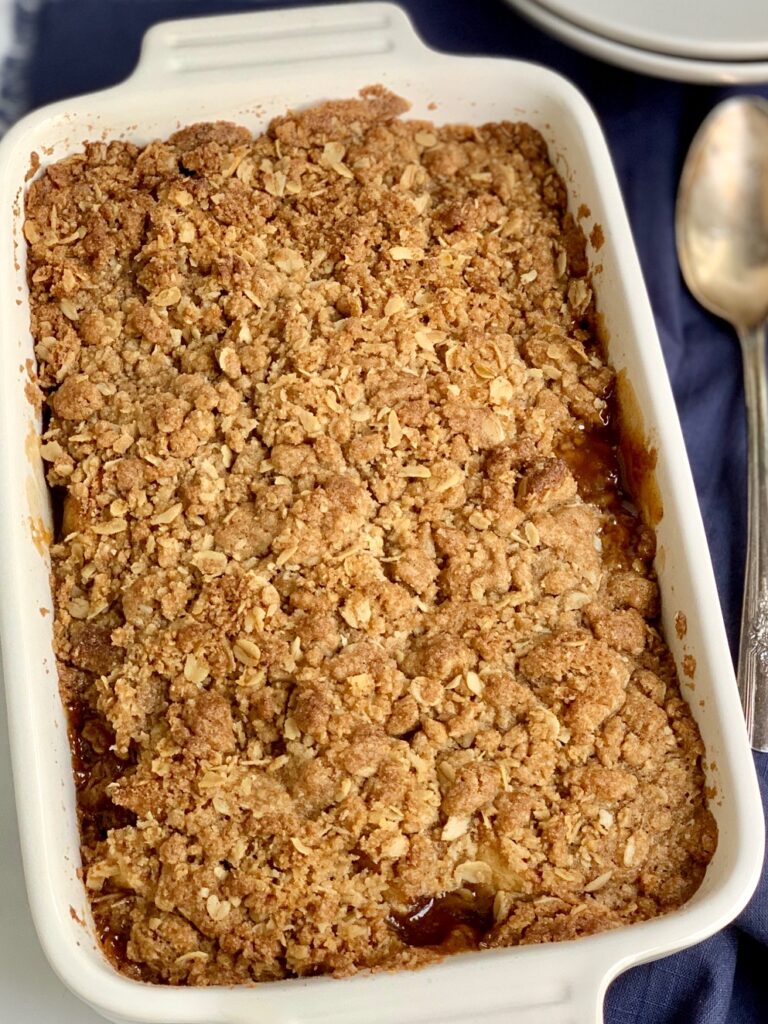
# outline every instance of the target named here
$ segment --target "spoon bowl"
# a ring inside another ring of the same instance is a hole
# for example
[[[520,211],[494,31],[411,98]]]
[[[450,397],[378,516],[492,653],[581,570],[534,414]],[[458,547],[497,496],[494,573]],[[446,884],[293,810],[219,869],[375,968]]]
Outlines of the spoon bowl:
[[[718,106],[705,121],[694,140],[685,163],[680,185],[676,223],[679,259],[686,282],[693,295],[708,309],[742,329],[748,329],[768,318],[768,102],[756,97],[736,97]]]
[[[747,554],[738,669],[738,682],[750,741],[755,749],[768,750],[768,390],[766,386],[765,323],[768,313],[768,102],[758,97],[735,97],[717,106],[703,123],[692,144],[683,169],[677,203],[676,228],[678,255],[683,275],[692,294],[707,309],[731,323],[737,330],[742,348],[748,428],[748,521]]]

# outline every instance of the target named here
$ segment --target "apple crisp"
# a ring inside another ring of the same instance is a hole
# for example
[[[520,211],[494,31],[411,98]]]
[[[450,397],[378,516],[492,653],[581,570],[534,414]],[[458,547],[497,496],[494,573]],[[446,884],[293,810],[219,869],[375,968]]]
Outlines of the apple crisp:
[[[260,137],[231,123],[197,124],[142,147],[124,141],[86,143],[83,151],[48,166],[29,189],[26,206],[32,324],[47,413],[41,451],[60,518],[52,553],[56,647],[63,698],[70,709],[85,882],[105,951],[124,974],[147,981],[206,986],[422,965],[453,951],[573,938],[677,909],[697,889],[717,842],[705,796],[701,742],[659,627],[653,536],[621,491],[611,397],[614,378],[597,338],[584,241],[540,134],[524,123],[442,127],[400,118],[407,104],[375,86],[355,98],[277,117]]]

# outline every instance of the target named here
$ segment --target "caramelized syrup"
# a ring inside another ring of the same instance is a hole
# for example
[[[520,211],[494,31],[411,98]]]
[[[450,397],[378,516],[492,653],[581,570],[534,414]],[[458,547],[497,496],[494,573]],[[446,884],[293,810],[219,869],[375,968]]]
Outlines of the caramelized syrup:
[[[441,946],[450,940],[452,934],[460,928],[469,940],[468,945],[479,945],[493,925],[493,892],[480,886],[446,893],[418,901],[406,912],[393,915],[390,922],[402,940],[408,945],[416,947]]]
[[[110,830],[136,823],[136,814],[114,804],[109,797],[106,787],[125,770],[126,765],[109,749],[114,741],[114,735],[105,722],[95,715],[83,701],[72,700],[66,704],[73,772],[77,793],[77,803],[83,847],[105,839]],[[93,910],[98,940],[107,959],[122,972],[139,980],[151,980],[144,970],[129,960],[127,954],[128,929],[113,928],[113,918],[108,908],[94,905]]]
[[[114,739],[106,724],[94,717],[85,704],[79,701],[70,701],[66,706],[73,771],[78,797],[78,808],[84,845],[93,840],[105,839],[108,830],[135,823],[136,815],[132,812],[113,804],[107,793],[107,786],[125,770],[125,765],[108,749]],[[85,736],[90,735],[94,742],[98,736],[98,751]]]
[[[623,483],[625,472],[623,453],[616,426],[617,414],[615,397],[609,393],[601,426],[577,430],[559,449],[558,453],[574,476],[581,498],[601,509],[606,516],[601,532],[601,538],[605,559],[616,568],[629,569],[635,559],[650,560],[656,551],[653,533],[644,525],[638,509],[629,498]]]
[[[114,964],[121,965],[128,962],[127,953],[127,934],[113,931],[108,921],[101,921],[98,931],[98,938],[104,952],[109,960]]]

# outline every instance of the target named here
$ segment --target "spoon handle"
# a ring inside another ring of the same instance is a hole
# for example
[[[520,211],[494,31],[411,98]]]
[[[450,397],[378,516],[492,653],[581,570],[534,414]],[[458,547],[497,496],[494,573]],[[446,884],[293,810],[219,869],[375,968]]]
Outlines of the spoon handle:
[[[764,324],[740,333],[743,361],[748,433],[748,526],[746,563],[738,671],[738,684],[750,742],[754,749],[768,751],[768,391],[765,359],[766,329]]]

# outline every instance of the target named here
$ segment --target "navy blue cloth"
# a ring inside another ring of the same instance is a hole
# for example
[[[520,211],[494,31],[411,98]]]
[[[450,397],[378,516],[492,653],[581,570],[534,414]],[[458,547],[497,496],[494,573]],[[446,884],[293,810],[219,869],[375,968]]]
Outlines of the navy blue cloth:
[[[704,313],[690,297],[681,281],[674,250],[673,207],[682,161],[695,129],[712,106],[726,95],[726,90],[661,81],[620,70],[577,53],[534,29],[500,0],[401,0],[427,43],[446,51],[518,57],[549,65],[574,80],[594,106],[605,130],[627,204],[685,434],[714,564],[732,651],[737,647],[745,546],[745,432],[740,358],[737,342],[727,326]],[[142,33],[154,22],[173,17],[297,5],[225,0],[26,0],[20,22],[27,52],[17,53],[0,85],[0,115],[109,85],[126,76],[136,63]],[[736,923],[700,945],[658,962],[630,970],[613,983],[606,999],[606,1020],[611,1024],[760,1024],[768,1021],[768,869],[755,897]],[[764,806],[768,806],[768,755],[756,755]],[[768,97],[768,85],[748,90]]]

